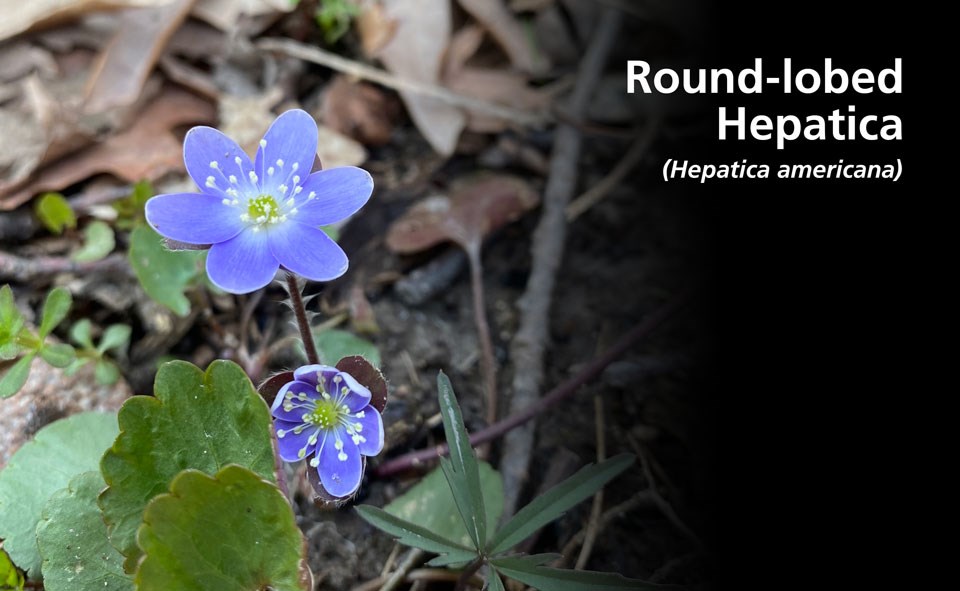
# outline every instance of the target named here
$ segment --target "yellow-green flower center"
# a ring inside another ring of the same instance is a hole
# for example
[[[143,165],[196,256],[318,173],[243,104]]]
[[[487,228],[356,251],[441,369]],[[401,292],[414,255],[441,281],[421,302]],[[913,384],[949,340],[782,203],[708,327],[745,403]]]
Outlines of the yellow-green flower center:
[[[251,221],[259,224],[268,223],[273,223],[280,221],[281,215],[280,209],[276,201],[272,195],[262,194],[248,201],[248,215]]]
[[[323,429],[328,429],[338,424],[342,410],[341,405],[332,399],[318,400],[313,411],[306,416],[306,422],[320,427]]]

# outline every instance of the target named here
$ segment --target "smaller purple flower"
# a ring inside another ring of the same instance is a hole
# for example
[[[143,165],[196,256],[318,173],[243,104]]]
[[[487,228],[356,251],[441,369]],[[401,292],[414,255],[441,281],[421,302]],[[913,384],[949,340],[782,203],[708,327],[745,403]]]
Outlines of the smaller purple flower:
[[[384,441],[383,423],[380,414],[371,404],[371,392],[349,374],[334,367],[319,365],[307,365],[294,370],[294,381],[285,384],[278,392],[271,409],[279,445],[279,453],[283,460],[293,462],[309,458],[310,465],[318,470],[320,481],[330,495],[337,498],[345,498],[355,493],[359,488],[364,464],[361,456],[375,456],[382,450]]]
[[[229,293],[248,293],[264,287],[272,281],[280,266],[309,280],[328,281],[343,275],[348,265],[346,254],[319,228],[347,218],[363,206],[372,193],[373,183],[369,173],[356,167],[341,167],[311,173],[318,145],[318,130],[315,120],[303,110],[288,110],[276,119],[260,142],[254,163],[235,142],[216,129],[202,126],[191,128],[184,140],[185,168],[202,192],[157,195],[147,202],[145,212],[148,223],[161,235],[171,240],[194,245],[210,245],[206,266],[211,282]]]

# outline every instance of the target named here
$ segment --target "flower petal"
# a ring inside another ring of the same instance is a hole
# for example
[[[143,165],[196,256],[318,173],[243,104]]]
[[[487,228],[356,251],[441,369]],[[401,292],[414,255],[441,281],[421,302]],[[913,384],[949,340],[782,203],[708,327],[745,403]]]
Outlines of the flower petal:
[[[279,197],[277,187],[284,183],[292,191],[295,185],[292,178],[295,174],[305,180],[310,175],[318,147],[318,131],[316,122],[305,110],[293,109],[282,113],[271,125],[265,135],[256,155],[255,166],[264,192]]]
[[[206,268],[211,281],[220,289],[235,294],[249,293],[270,284],[280,265],[271,253],[264,233],[246,230],[227,241],[215,244],[211,248],[207,257]]]
[[[340,372],[334,367],[318,364],[301,366],[294,371],[294,379],[302,382],[306,382],[314,386],[319,384],[318,377],[318,372],[323,375],[325,381]],[[323,385],[326,389],[326,384]]]
[[[379,412],[371,406],[368,406],[362,410],[363,416],[350,419],[361,424],[361,428],[357,433],[365,438],[358,444],[361,454],[368,456],[374,456],[380,453],[383,449],[384,437],[382,418]]]
[[[318,435],[319,427],[308,425],[304,426],[299,422],[291,422],[278,420],[274,422],[274,427],[277,432],[278,449],[280,457],[285,461],[294,462],[301,460],[315,452],[316,444],[322,435]],[[318,439],[313,443],[309,442],[315,434]],[[298,434],[297,428],[303,426]]]
[[[155,196],[146,202],[145,215],[149,224],[161,235],[174,240],[192,244],[214,244],[228,240],[241,232],[244,226],[239,217],[240,213],[237,208],[223,204],[221,197],[203,193],[178,193]]]
[[[231,187],[236,188],[240,194],[248,197],[258,195],[259,189],[251,181],[249,174],[255,170],[248,157],[234,141],[218,130],[203,125],[189,129],[184,140],[184,160],[187,171],[204,193],[212,193],[222,198],[226,195],[225,190]],[[213,187],[206,182],[213,176]],[[235,183],[230,182],[230,176],[234,177]],[[216,168],[210,165],[216,162]]]
[[[318,472],[324,488],[334,497],[346,497],[354,493],[359,487],[362,476],[363,465],[359,448],[344,431],[342,426],[335,431],[328,431],[319,447],[318,456]],[[343,443],[342,450],[335,449],[337,440]]]
[[[343,381],[337,389],[337,394],[343,394],[343,388],[347,389],[344,402],[350,410],[350,412],[355,412],[360,410],[369,405],[372,396],[368,388],[362,385],[348,373],[341,372],[339,375]]]
[[[298,275],[313,281],[330,281],[344,274],[348,267],[348,260],[341,248],[320,229],[297,223],[288,224],[281,228],[275,228],[268,232],[270,249],[277,261],[287,269]]]
[[[294,381],[286,384],[281,388],[274,400],[271,410],[272,415],[278,419],[297,423],[302,422],[303,415],[312,412],[315,406],[314,401],[320,397],[315,385],[300,381]],[[286,398],[289,393],[290,399]],[[286,410],[289,405],[290,409]]]
[[[298,212],[295,219],[301,223],[316,227],[334,223],[345,219],[360,209],[369,199],[373,190],[373,181],[368,171],[355,167],[339,167],[313,173],[303,181],[297,204]]]

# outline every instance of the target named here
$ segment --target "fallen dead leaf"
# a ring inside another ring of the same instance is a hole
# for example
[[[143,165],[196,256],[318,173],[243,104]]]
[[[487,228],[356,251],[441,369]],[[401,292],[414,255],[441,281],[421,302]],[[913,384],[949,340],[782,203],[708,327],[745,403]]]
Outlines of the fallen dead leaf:
[[[173,0],[165,5],[125,9],[120,16],[117,31],[102,51],[93,68],[84,92],[86,113],[99,113],[114,107],[131,105],[139,97],[144,84],[170,38],[186,17],[195,0]]]
[[[530,87],[526,75],[508,70],[465,66],[454,74],[444,79],[445,85],[455,92],[476,98],[530,112],[543,111],[548,107],[551,99],[549,95]],[[471,131],[483,133],[497,133],[507,128],[508,124],[501,118],[473,111],[468,111],[467,128]]]
[[[419,202],[391,225],[387,233],[386,244],[391,251],[400,254],[413,254],[444,242],[453,241],[466,250],[476,247],[481,240],[495,230],[515,220],[539,204],[539,195],[528,183],[518,177],[495,174],[468,178],[451,186],[450,197],[442,196],[429,197]]]
[[[360,15],[356,20],[356,27],[361,40],[362,50],[367,57],[374,57],[384,45],[390,41],[396,30],[397,22],[388,17],[382,5],[375,3],[365,3],[362,8]]]
[[[458,0],[460,5],[478,21],[497,42],[502,48],[509,58],[514,67],[523,72],[531,74],[539,74],[549,70],[549,64],[545,56],[538,54],[530,36],[518,20],[502,0]]]
[[[131,127],[98,144],[49,165],[29,184],[0,201],[0,207],[7,209],[15,207],[39,192],[59,190],[100,173],[110,173],[130,183],[145,179],[154,180],[171,171],[182,170],[183,165],[181,141],[170,132],[174,127],[187,124],[208,123],[213,121],[215,113],[211,104],[187,92],[168,87],[149,104]]]
[[[318,148],[317,155],[323,168],[332,168],[346,166],[359,166],[367,160],[368,155],[366,149],[358,142],[324,125],[318,125]]]
[[[17,2],[16,10],[3,10],[4,18],[0,20],[0,41],[34,28],[51,26],[58,23],[70,20],[88,13],[108,9],[116,9],[130,7],[154,6],[164,4],[171,0],[32,0]]]
[[[399,114],[399,105],[394,99],[375,86],[365,82],[356,81],[345,75],[337,75],[325,90],[322,103],[322,114],[324,123],[331,128],[366,145],[381,146],[389,142],[394,128],[394,121]]]
[[[434,84],[440,79],[442,59],[450,40],[452,26],[450,0],[385,0],[384,5],[388,17],[397,23],[396,31],[389,43],[383,46],[378,55],[388,70],[401,77],[416,81]],[[400,94],[419,130],[438,153],[448,156],[453,153],[459,136],[466,122],[466,115],[460,109],[440,100],[401,90]]]
[[[253,17],[274,14],[283,14],[291,11],[296,7],[296,3],[289,0],[199,0],[193,9],[192,14],[202,20],[225,32],[235,31],[242,16]]]
[[[264,93],[250,96],[234,96],[227,94],[222,95],[218,106],[219,129],[226,135],[235,140],[247,154],[255,153],[259,141],[276,117],[271,111],[283,98],[283,92],[278,88],[274,87]]]

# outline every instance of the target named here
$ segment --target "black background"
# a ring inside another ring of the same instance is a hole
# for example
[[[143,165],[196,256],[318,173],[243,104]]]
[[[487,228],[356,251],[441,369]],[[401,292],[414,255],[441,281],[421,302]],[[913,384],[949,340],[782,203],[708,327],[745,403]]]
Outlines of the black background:
[[[913,530],[920,517],[913,498],[925,460],[915,441],[929,409],[924,402],[919,351],[928,346],[917,330],[928,313],[928,283],[940,200],[920,188],[927,175],[919,148],[921,131],[929,131],[909,103],[931,112],[935,101],[919,89],[928,57],[912,55],[910,38],[916,37],[909,7],[862,2],[716,3],[705,7],[707,36],[701,67],[748,68],[755,57],[764,57],[765,76],[776,75],[785,56],[793,58],[795,71],[805,66],[821,70],[826,57],[849,72],[865,66],[877,72],[902,57],[903,94],[784,95],[769,85],[761,96],[714,97],[705,110],[711,123],[706,136],[692,140],[664,156],[721,164],[747,158],[752,162],[887,162],[901,157],[905,171],[897,184],[884,180],[730,180],[672,185],[670,190],[694,199],[711,223],[714,253],[707,296],[716,324],[708,408],[716,433],[714,524],[710,539],[716,557],[718,589],[762,589],[857,588],[915,580],[923,570],[913,555],[926,541]],[[902,119],[903,141],[794,141],[780,152],[773,142],[717,140],[716,106],[747,106],[748,115],[827,114],[854,104],[858,115],[896,114]]]

